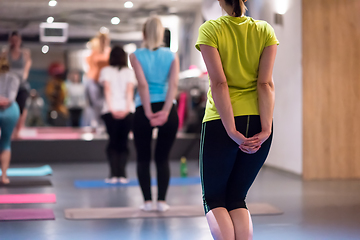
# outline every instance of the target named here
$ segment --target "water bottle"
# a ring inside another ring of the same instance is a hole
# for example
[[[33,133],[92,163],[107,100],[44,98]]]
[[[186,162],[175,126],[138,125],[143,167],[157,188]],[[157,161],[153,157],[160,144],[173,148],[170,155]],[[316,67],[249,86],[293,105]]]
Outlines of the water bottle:
[[[188,173],[187,164],[186,157],[182,156],[184,157],[181,157],[180,170],[180,176],[183,177],[187,177]]]

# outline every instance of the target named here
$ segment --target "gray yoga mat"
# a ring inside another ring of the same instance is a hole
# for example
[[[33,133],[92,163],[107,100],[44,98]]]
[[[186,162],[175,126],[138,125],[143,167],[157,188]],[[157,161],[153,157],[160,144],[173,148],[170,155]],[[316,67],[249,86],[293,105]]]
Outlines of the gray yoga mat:
[[[65,209],[65,218],[70,219],[110,219],[133,218],[150,218],[173,217],[195,217],[204,216],[204,211],[203,206],[199,205],[194,205],[192,206],[171,206],[169,210],[165,212],[161,212],[155,211],[147,212],[143,211],[138,208],[123,207],[119,208],[87,208],[69,209]],[[252,215],[276,215],[284,213],[277,208],[269,204],[263,203],[249,203],[248,207]]]
[[[18,179],[20,178],[14,179],[16,178],[10,178],[10,183],[8,184],[4,184],[0,182],[0,188],[22,188],[41,187],[51,187],[52,185],[51,181],[50,181],[46,179],[38,179],[22,178]]]

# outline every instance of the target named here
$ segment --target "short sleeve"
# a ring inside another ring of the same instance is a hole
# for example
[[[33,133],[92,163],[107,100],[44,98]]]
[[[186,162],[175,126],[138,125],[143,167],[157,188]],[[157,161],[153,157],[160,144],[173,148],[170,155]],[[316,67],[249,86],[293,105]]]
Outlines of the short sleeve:
[[[195,44],[196,49],[200,51],[200,45],[207,45],[218,49],[218,43],[217,39],[216,30],[213,24],[209,21],[206,22],[200,26],[199,31],[198,40],[197,38],[196,46]]]
[[[20,83],[20,81],[18,77],[12,74],[9,74],[9,79],[10,83],[9,90],[9,96],[8,98],[10,102],[11,102],[15,101],[18,91]]]
[[[131,69],[127,69],[127,83],[131,83],[135,85],[137,85],[137,83],[134,71]]]
[[[99,75],[99,83],[103,85],[105,81],[110,81],[109,74],[109,68],[107,67],[103,68],[102,68]]]
[[[265,47],[267,47],[273,45],[279,45],[279,42],[277,38],[276,37],[275,32],[273,28],[270,24],[267,23],[265,26],[265,34],[266,32],[265,40],[266,38],[265,43]]]

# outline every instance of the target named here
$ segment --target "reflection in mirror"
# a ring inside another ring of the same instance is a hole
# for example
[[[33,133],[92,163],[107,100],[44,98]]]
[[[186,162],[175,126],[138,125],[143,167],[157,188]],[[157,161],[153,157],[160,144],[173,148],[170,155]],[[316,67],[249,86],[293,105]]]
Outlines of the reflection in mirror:
[[[77,138],[87,140],[94,139],[88,134],[94,134],[95,138],[101,138],[106,137],[104,125],[100,117],[102,104],[90,97],[95,95],[103,101],[103,87],[98,81],[101,68],[108,65],[110,49],[116,45],[123,46],[128,56],[142,46],[143,35],[142,26],[147,17],[155,14],[159,16],[165,29],[163,46],[178,54],[180,63],[180,73],[179,92],[177,98],[180,117],[180,125],[179,129],[183,132],[198,132],[197,127],[192,126],[200,123],[202,109],[206,98],[207,84],[207,78],[203,73],[205,69],[200,55],[194,48],[199,26],[204,22],[201,11],[201,0],[166,1],[162,0],[150,4],[146,1],[128,2],[121,4],[114,0],[103,2],[93,0],[79,1],[63,0],[50,8],[47,2],[39,1],[2,0],[0,12],[0,46],[3,52],[11,48],[12,44],[9,34],[13,29],[17,29],[22,39],[21,47],[19,44],[20,53],[28,51],[32,63],[28,75],[25,80],[29,97],[25,99],[24,108],[28,112],[23,121],[24,127],[20,129],[19,138],[26,139],[73,139]],[[193,99],[194,88],[199,90],[201,94]],[[66,32],[57,26],[66,26]],[[53,37],[49,41],[49,34]],[[61,37],[66,33],[66,38]]]

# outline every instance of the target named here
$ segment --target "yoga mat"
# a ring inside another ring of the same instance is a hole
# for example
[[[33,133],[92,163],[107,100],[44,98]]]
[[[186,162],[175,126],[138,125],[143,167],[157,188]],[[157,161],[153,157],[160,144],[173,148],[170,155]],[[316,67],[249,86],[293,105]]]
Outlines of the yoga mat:
[[[55,217],[52,209],[3,209],[1,210],[0,211],[0,221],[23,220],[55,220]]]
[[[119,208],[89,208],[69,209],[65,209],[65,218],[70,219],[110,219],[133,218],[151,218],[174,217],[201,217],[205,216],[204,210],[203,206],[199,205],[192,206],[170,206],[169,210],[165,212],[161,212],[155,211],[147,212],[143,211],[138,208],[130,208],[125,207]],[[282,214],[283,212],[275,207],[269,204],[265,203],[251,203],[247,205],[252,216],[253,215],[273,215]]]
[[[113,184],[107,183],[106,184],[104,180],[75,180],[73,185],[77,188],[100,188],[123,187],[138,186],[139,184],[137,179],[130,179],[129,183],[125,184],[119,183]],[[171,178],[169,183],[171,186],[175,186],[192,185],[200,184],[200,177],[188,177],[184,178],[179,177],[175,178]],[[152,186],[157,185],[157,183],[156,179],[152,179]]]
[[[48,187],[52,186],[52,183],[48,180],[42,179],[38,180],[28,179],[9,179],[11,180],[9,184],[4,184],[0,182],[0,187],[3,188],[20,188],[41,187]]]
[[[43,176],[50,175],[52,174],[52,170],[50,166],[49,165],[45,165],[41,167],[27,168],[10,168],[7,170],[7,174],[9,177],[13,177],[17,176],[21,177],[21,176],[25,177],[32,176]],[[2,173],[0,169],[0,171],[0,176]]]
[[[7,195],[0,195],[0,204],[12,204],[31,203],[54,203],[56,202],[56,198],[55,194],[9,194]]]

